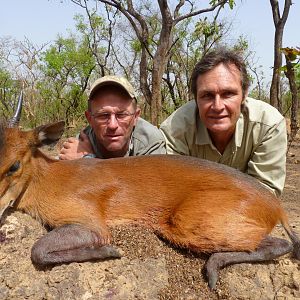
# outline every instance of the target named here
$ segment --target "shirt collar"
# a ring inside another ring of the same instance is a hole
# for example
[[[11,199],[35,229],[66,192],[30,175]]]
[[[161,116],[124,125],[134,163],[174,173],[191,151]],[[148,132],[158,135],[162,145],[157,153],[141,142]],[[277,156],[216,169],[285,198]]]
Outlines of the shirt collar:
[[[127,154],[126,152],[125,157],[128,156],[132,156],[134,151],[134,145],[133,140],[135,127],[134,127],[132,132],[131,135],[128,149]]]
[[[207,129],[206,127],[200,118],[197,109],[196,121],[197,133],[195,141],[196,144],[201,145],[209,144],[212,145],[212,142]]]
[[[236,147],[241,147],[242,142],[243,138],[244,130],[244,117],[243,113],[241,113],[237,122],[235,132],[234,139],[235,137],[235,143]]]

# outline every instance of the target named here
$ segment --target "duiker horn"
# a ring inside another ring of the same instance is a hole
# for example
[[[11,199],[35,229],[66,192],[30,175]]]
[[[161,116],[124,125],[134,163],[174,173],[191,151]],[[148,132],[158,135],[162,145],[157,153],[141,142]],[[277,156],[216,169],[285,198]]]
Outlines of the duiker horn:
[[[15,112],[13,116],[9,121],[8,119],[8,124],[7,126],[11,128],[14,127],[18,126],[21,116],[22,107],[23,101],[23,92],[22,90],[19,96],[17,106]]]

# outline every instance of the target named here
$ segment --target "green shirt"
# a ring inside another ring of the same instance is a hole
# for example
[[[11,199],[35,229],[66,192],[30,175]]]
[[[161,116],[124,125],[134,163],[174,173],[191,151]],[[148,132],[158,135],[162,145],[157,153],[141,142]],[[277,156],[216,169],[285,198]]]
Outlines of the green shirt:
[[[130,141],[129,148],[125,156],[134,156],[156,154],[166,154],[165,142],[164,138],[159,129],[145,120],[141,118],[139,118],[135,127],[132,133]],[[84,131],[88,136],[93,148],[95,154],[97,158],[104,158],[97,146],[96,139],[94,132],[89,125]]]
[[[167,154],[174,154],[189,155],[221,163],[237,169],[256,178],[262,183],[273,191],[278,196],[281,194],[284,187],[286,172],[286,158],[287,144],[286,125],[284,117],[272,106],[264,102],[250,98],[246,98],[244,108],[237,122],[234,136],[221,155],[213,144],[209,135],[207,129],[200,119],[198,109],[195,101],[191,101],[182,106],[164,121],[161,125],[160,129],[163,133],[166,140]]]

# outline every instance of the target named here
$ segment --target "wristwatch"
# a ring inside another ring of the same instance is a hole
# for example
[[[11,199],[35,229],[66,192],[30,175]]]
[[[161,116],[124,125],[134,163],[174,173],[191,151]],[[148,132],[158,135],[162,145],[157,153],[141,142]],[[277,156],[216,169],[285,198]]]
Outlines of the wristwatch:
[[[96,158],[96,155],[92,153],[87,153],[89,154],[85,154],[81,157],[84,158]]]

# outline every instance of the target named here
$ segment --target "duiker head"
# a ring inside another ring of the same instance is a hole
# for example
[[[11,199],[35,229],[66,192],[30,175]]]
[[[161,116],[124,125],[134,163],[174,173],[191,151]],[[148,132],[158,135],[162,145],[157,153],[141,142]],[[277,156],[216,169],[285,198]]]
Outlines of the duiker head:
[[[58,122],[38,127],[29,131],[22,131],[15,127],[10,128],[5,125],[0,125],[0,224],[5,217],[5,213],[9,207],[13,207],[17,200],[21,198],[27,187],[34,171],[34,160],[36,156],[38,148],[43,145],[52,143],[58,140],[63,132],[64,128],[64,121]]]

